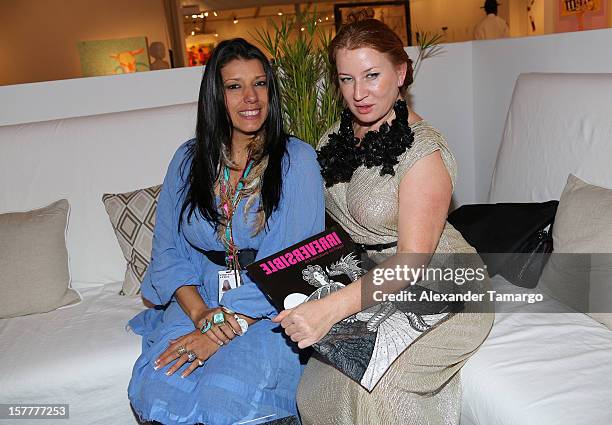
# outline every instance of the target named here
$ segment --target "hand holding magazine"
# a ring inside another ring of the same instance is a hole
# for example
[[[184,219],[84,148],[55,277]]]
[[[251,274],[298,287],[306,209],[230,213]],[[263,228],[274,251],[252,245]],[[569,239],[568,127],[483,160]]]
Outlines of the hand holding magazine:
[[[445,319],[452,313],[461,309],[462,305],[455,303],[413,301],[401,303],[384,302],[353,315],[335,324],[327,335],[312,347],[329,363],[370,391],[371,391],[395,359],[420,336]],[[303,302],[321,298],[348,285],[367,273],[359,248],[341,228],[331,228],[284,250],[247,266],[248,273],[279,310],[292,308]],[[422,291],[433,292],[418,285],[407,288],[418,295]]]

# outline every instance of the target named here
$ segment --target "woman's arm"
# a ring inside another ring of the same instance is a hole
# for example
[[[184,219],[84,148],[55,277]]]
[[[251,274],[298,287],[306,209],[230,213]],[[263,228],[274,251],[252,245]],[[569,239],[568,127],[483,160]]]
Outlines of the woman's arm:
[[[398,253],[383,263],[379,267],[395,267],[395,265],[406,265],[406,261],[416,262],[412,266],[419,267],[424,261],[426,265],[436,248],[446,220],[452,192],[452,182],[438,150],[418,160],[402,177],[399,188],[398,229]],[[274,321],[280,322],[291,339],[298,342],[300,348],[307,347],[320,340],[334,324],[345,318],[362,310],[368,306],[368,300],[362,300],[362,296],[364,282],[372,282],[372,270],[357,281],[322,299],[302,304],[294,309],[281,312]],[[384,292],[397,292],[411,283],[405,280],[398,282],[385,282]],[[412,256],[404,256],[400,254],[425,254]]]
[[[196,327],[198,326],[208,308],[195,286],[191,285],[186,285],[178,288],[175,292],[175,296],[179,304],[183,310],[190,318]]]
[[[155,227],[152,248],[152,257],[141,287],[143,297],[156,305],[166,305],[177,293],[177,301],[193,321],[194,315],[206,308],[203,300],[197,291],[196,286],[200,284],[202,269],[202,259],[200,254],[195,252],[187,243],[179,230],[179,217],[184,197],[183,188],[189,168],[189,164],[186,160],[190,141],[180,146],[170,163],[162,187],[157,206]],[[180,299],[178,295],[179,289],[181,294]]]

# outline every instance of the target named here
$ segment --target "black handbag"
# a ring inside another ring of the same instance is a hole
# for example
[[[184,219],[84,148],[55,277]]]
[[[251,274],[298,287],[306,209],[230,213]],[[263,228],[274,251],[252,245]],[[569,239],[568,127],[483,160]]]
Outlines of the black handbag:
[[[519,250],[515,255],[508,259],[500,271],[500,274],[509,281],[518,286],[528,288],[532,288],[536,287],[543,270],[553,250],[552,228],[552,224],[548,229],[544,229],[531,236]]]
[[[493,276],[498,273],[517,286],[532,288],[536,286],[543,269],[553,249],[552,236],[552,227],[558,204],[557,200],[540,203],[509,203],[465,205],[450,213],[448,220],[478,252],[487,266],[489,275]]]

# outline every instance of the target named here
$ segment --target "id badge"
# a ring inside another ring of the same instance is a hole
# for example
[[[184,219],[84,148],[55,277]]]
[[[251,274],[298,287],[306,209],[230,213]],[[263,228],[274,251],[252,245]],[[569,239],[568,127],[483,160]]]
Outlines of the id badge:
[[[218,273],[219,303],[223,295],[227,292],[240,286],[240,274],[238,271],[230,270],[222,270],[218,272]]]

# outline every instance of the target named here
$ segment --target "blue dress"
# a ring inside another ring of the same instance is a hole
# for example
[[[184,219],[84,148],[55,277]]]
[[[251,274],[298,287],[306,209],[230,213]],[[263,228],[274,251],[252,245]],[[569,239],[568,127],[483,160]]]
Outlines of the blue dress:
[[[182,285],[195,285],[209,307],[218,306],[218,272],[222,267],[210,262],[199,250],[225,250],[212,226],[198,214],[193,214],[190,224],[184,219],[180,234],[176,228],[185,192],[180,191],[189,171],[189,162],[183,164],[191,140],[178,149],[169,166],[158,204],[151,262],[142,285],[142,296],[162,307],[148,309],[135,316],[128,324],[142,338],[142,353],[135,363],[128,391],[129,400],[141,420],[154,420],[166,424],[184,424],[203,423],[207,425],[257,424],[297,414],[295,395],[303,368],[296,345],[289,340],[278,325],[264,319],[252,324],[244,335],[236,337],[185,378],[179,377],[188,364],[169,377],[164,374],[173,363],[155,372],[153,363],[169,344],[169,340],[178,338],[194,330],[194,325],[172,295]],[[280,203],[268,221],[269,226],[253,237],[251,221],[260,202],[255,202],[245,218],[243,210],[246,200],[242,200],[233,219],[234,237],[239,249],[251,248],[258,250],[257,259],[263,258],[324,230],[324,208],[323,185],[315,152],[308,144],[291,137],[287,144],[287,153],[283,159],[283,183]],[[255,318],[268,318],[277,314],[276,310],[253,282],[243,273],[243,285],[224,294],[221,303],[233,310]]]

